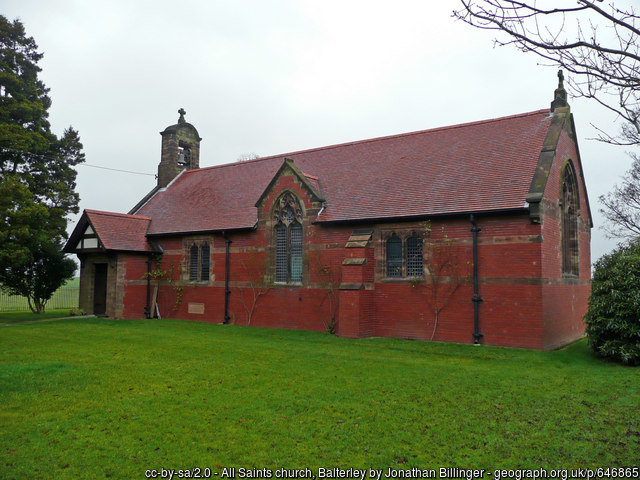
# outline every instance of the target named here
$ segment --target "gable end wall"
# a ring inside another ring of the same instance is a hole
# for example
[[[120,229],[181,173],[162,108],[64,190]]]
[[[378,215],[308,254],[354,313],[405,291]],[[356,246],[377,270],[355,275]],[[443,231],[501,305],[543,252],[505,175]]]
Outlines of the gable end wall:
[[[591,233],[586,191],[583,175],[578,160],[578,152],[571,138],[564,129],[558,141],[556,152],[547,183],[542,207],[543,213],[542,217],[543,253],[542,259],[544,283],[543,296],[544,349],[554,349],[584,336],[584,327],[583,318],[586,312],[590,293],[591,267],[590,245]],[[579,277],[562,275],[562,240],[560,206],[563,167],[568,160],[572,161],[577,175],[579,198],[578,238],[579,262]]]

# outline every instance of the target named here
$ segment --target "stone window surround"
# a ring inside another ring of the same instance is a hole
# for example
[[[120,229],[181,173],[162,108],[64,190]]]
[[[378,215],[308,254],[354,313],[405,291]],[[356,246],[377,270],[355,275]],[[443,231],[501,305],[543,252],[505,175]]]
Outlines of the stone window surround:
[[[213,272],[213,264],[212,257],[214,241],[212,237],[208,236],[206,237],[190,237],[183,239],[183,258],[181,268],[181,280],[190,284],[197,285],[207,285],[211,284]],[[209,274],[207,280],[201,280],[202,256],[202,246],[209,245]],[[191,280],[191,248],[195,245],[198,249],[197,276],[197,280]]]
[[[380,238],[378,246],[376,249],[376,256],[380,261],[376,262],[377,266],[376,271],[376,280],[387,282],[406,282],[424,278],[424,273],[420,276],[411,276],[407,275],[407,240],[415,235],[422,240],[424,246],[425,238],[425,234],[421,232],[423,225],[417,226],[415,224],[411,226],[392,226],[380,228]],[[402,241],[402,271],[401,276],[393,277],[387,275],[387,242],[394,234]],[[423,258],[423,268],[424,266],[424,256]]]
[[[270,260],[273,266],[273,281],[276,286],[300,286],[303,284],[305,265],[304,259],[305,243],[304,241],[306,228],[304,224],[305,216],[304,204],[297,194],[288,189],[283,191],[279,194],[274,202],[269,216],[273,223],[271,229],[271,235],[272,257]],[[295,224],[300,225],[302,241],[300,256],[301,271],[300,276],[300,281],[292,280],[291,275],[291,255],[292,255],[290,242],[291,228]],[[276,233],[276,229],[279,225],[284,225],[286,228],[287,246],[286,244],[287,277],[287,281],[277,281],[277,255],[278,251],[277,244],[278,235]]]
[[[558,203],[560,212],[561,255],[562,275],[566,277],[574,278],[579,276],[579,232],[580,200],[576,170],[571,159],[567,159],[562,169],[560,190]],[[567,199],[570,204],[566,205]]]

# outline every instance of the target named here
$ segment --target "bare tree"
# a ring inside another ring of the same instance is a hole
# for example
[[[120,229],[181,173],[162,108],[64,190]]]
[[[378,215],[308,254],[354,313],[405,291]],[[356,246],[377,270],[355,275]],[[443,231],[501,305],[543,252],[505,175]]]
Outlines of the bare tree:
[[[237,161],[239,162],[243,162],[247,161],[261,158],[258,154],[254,152],[249,152],[251,153],[244,153],[238,156]]]
[[[636,155],[632,154],[634,160],[631,168],[623,179],[622,184],[615,186],[613,192],[599,197],[600,201],[605,208],[600,210],[609,222],[609,225],[605,226],[608,236],[612,238],[626,238],[631,239],[640,237],[640,158]]]
[[[248,263],[240,259],[239,262],[245,274],[249,280],[245,282],[246,287],[241,289],[238,296],[239,301],[246,313],[247,325],[251,325],[254,313],[258,305],[260,299],[264,296],[271,290],[271,286],[262,280],[264,266],[254,258]]]
[[[543,8],[544,2],[533,0],[461,0],[462,8],[453,12],[453,16],[477,28],[497,31],[505,34],[494,40],[497,46],[512,45],[524,52],[533,52],[551,65],[556,65],[571,73],[567,81],[570,93],[574,96],[592,99],[620,116],[626,121],[620,133],[614,136],[595,126],[600,133],[599,140],[618,145],[640,145],[640,18],[632,6],[618,8],[612,3],[606,7],[601,0],[562,0],[546,2],[549,7]]]
[[[442,227],[442,238],[433,238],[430,222],[425,226],[425,239],[423,243],[424,278],[417,277],[412,280],[412,286],[424,291],[426,303],[434,315],[434,322],[430,340],[434,339],[438,325],[440,314],[449,303],[455,293],[464,281],[461,269],[460,258],[456,255],[453,242]]]
[[[322,297],[319,305],[320,307],[324,304],[325,300],[328,301],[329,320],[322,319],[326,333],[335,334],[337,326],[336,321],[336,312],[338,305],[338,290],[341,278],[341,271],[340,266],[334,263],[330,260],[323,262],[321,259],[320,252],[316,252],[315,259],[314,271],[318,277],[322,282],[326,295]]]

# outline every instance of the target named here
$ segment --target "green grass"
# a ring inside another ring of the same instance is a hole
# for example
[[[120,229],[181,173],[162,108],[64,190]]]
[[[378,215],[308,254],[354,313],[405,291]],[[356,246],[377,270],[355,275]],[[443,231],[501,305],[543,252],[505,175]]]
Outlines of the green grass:
[[[582,341],[562,351],[546,352],[384,339],[347,340],[319,333],[213,325],[184,321],[77,319],[2,327],[0,341],[0,479],[85,479],[104,478],[143,479],[145,469],[207,467],[220,471],[224,466],[300,468],[304,467],[487,468],[544,468],[638,465],[640,458],[640,369],[619,366],[593,358]]]
[[[60,318],[62,318],[70,316],[70,309],[58,309],[54,310],[47,310],[41,314],[36,314],[30,311],[22,311],[0,312],[0,325],[4,324],[28,322]]]

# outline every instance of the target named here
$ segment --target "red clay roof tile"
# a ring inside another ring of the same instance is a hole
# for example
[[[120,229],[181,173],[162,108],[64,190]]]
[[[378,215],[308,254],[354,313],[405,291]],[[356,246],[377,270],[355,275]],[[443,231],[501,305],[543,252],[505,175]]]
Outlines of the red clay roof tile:
[[[158,234],[250,228],[258,221],[255,203],[287,157],[293,159],[297,167],[309,178],[318,178],[327,204],[317,220],[321,222],[448,214],[522,208],[534,173],[551,118],[548,109],[523,114],[453,126],[330,146],[224,165],[186,171],[165,190],[160,191],[135,213],[152,218],[148,234]]]
[[[102,244],[106,250],[152,252],[152,248],[145,238],[151,218],[146,216],[121,214],[92,210],[85,210],[85,213],[99,238]]]

